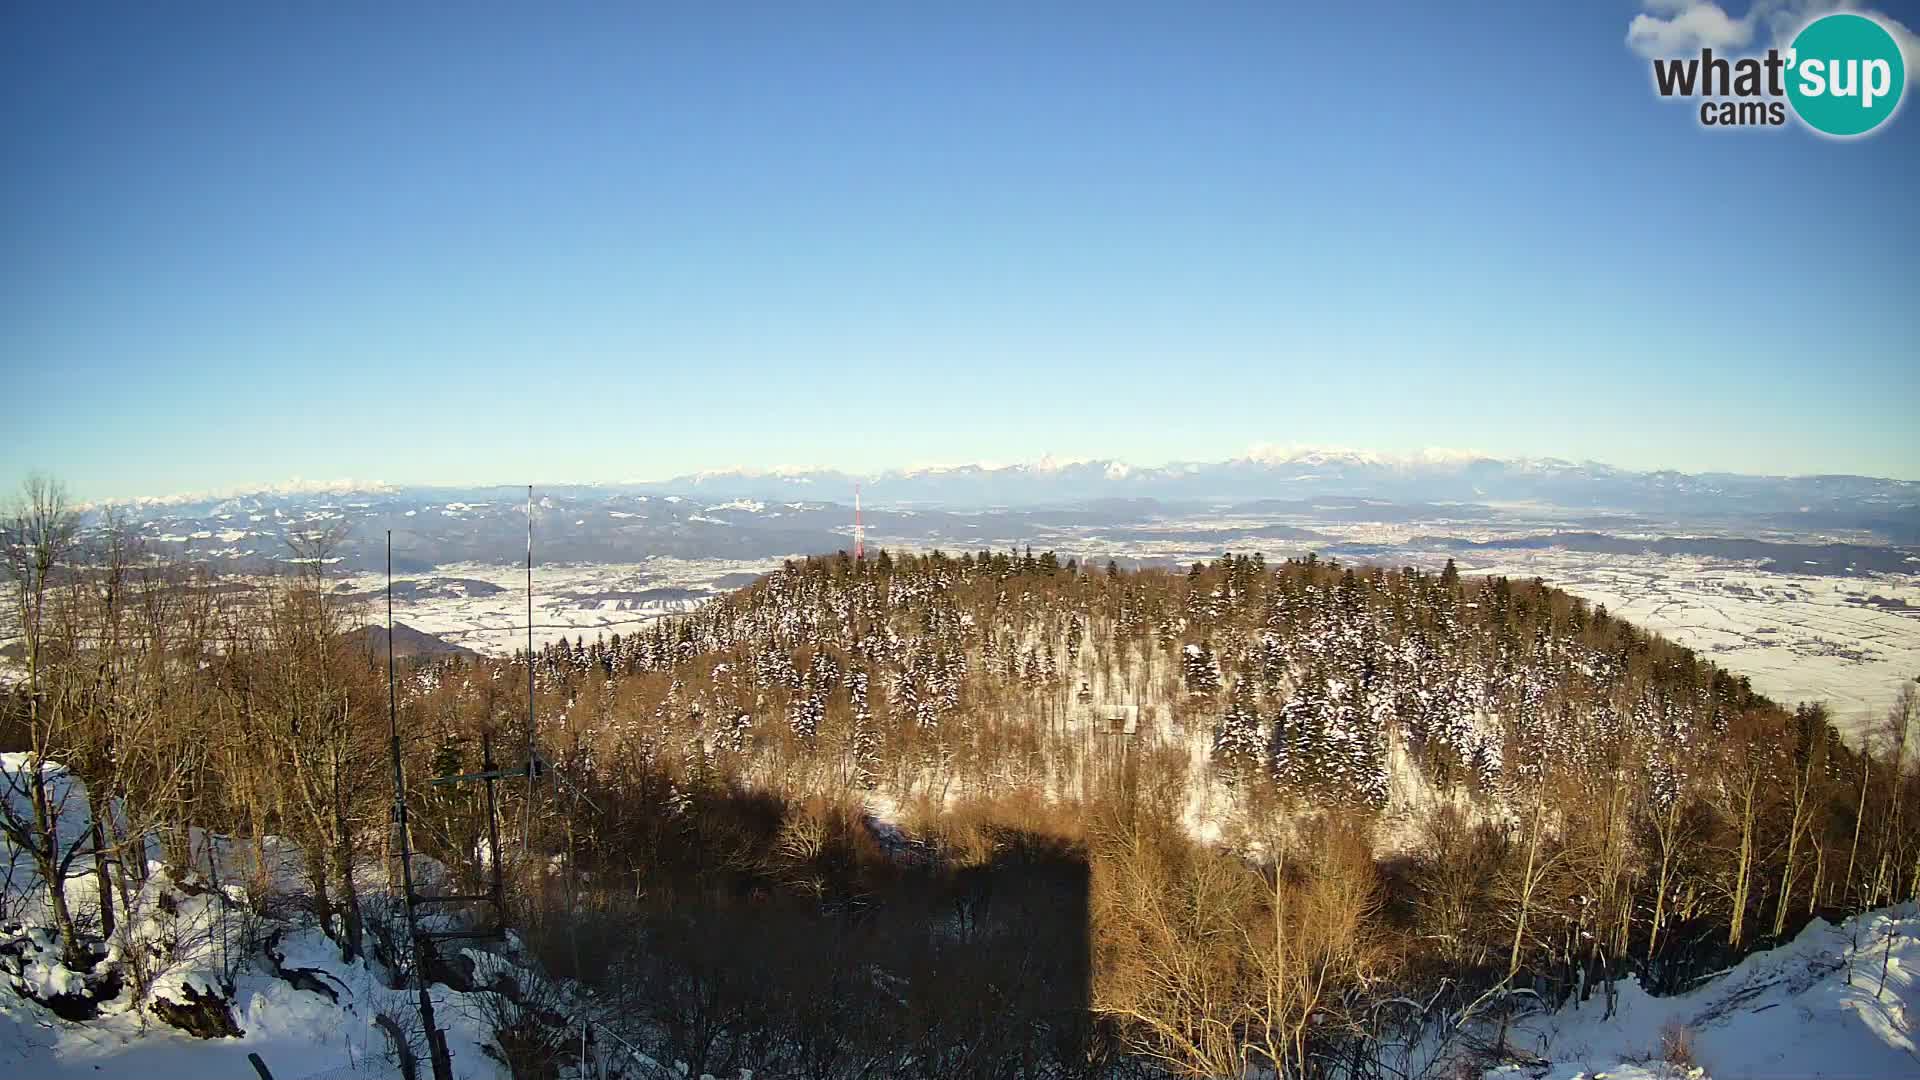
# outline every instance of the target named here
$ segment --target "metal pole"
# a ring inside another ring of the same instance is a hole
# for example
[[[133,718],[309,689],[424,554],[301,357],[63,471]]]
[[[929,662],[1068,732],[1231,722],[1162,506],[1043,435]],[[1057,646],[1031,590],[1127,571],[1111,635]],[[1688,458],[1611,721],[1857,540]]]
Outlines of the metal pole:
[[[533,788],[533,782],[536,778],[535,688],[534,671],[534,617],[532,572],[533,550],[533,487],[528,485],[527,517],[526,596],[527,609],[528,707],[526,727],[529,779],[529,801]]]
[[[496,779],[495,774],[496,768],[491,749],[491,732],[483,732],[483,763],[491,865],[491,892],[498,916],[504,924],[505,918],[501,855],[498,833],[495,788]]]
[[[533,531],[533,487],[528,485],[526,510],[527,524],[526,585],[527,607],[527,670],[528,708],[525,731],[526,745],[526,772],[528,783],[523,810],[522,833],[522,855],[527,855],[531,849],[531,813],[538,775],[538,761],[535,739],[535,698],[532,571]]]
[[[399,857],[401,864],[404,908],[414,955],[413,973],[423,1031],[429,1044],[434,1080],[452,1080],[451,1062],[436,1024],[432,1000],[424,972],[420,935],[416,915],[402,759],[401,745],[397,727],[397,700],[392,607],[391,530],[387,534],[387,581],[386,585],[390,752],[394,795],[393,815],[398,834]]]
[[[529,484],[527,502],[527,535],[526,580],[528,681],[529,704],[527,732],[530,768],[532,759],[531,754],[534,744],[534,682],[533,673],[534,651],[534,632],[532,570],[533,536],[533,487]]]

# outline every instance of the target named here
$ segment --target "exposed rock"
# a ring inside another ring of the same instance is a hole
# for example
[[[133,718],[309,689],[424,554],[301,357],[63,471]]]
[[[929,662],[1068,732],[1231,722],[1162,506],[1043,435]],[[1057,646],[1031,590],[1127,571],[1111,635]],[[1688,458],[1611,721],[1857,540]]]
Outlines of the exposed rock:
[[[167,1024],[204,1039],[241,1036],[243,1032],[233,1018],[228,997],[218,992],[205,992],[190,983],[183,983],[178,990],[179,1001],[156,994],[151,1003],[152,1012]]]
[[[276,975],[296,988],[309,991],[327,997],[330,1002],[339,1003],[339,993],[327,980],[339,981],[322,969],[286,965],[284,953],[279,947],[284,930],[275,930],[267,942],[263,951],[273,966]]]

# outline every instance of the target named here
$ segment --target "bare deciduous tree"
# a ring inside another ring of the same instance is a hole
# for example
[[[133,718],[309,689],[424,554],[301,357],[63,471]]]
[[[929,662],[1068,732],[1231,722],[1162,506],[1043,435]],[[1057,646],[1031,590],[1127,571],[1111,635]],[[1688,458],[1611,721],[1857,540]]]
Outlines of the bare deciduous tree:
[[[65,771],[61,751],[78,719],[70,673],[50,653],[49,604],[56,599],[56,575],[71,572],[65,564],[75,548],[79,520],[62,484],[36,474],[25,481],[20,495],[0,527],[0,552],[11,587],[12,611],[24,656],[26,675],[24,689],[28,748],[20,769],[6,773],[6,790],[0,794],[0,825],[16,848],[29,852],[44,889],[68,966],[82,968],[82,951],[65,889],[71,866],[91,839],[83,829],[60,829],[63,819],[70,823],[79,816],[68,805],[74,788],[55,779]]]

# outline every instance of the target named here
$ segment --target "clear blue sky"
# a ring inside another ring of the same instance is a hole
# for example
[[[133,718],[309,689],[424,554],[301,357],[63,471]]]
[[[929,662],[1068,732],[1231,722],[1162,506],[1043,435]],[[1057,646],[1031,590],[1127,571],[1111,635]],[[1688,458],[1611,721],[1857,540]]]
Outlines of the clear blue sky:
[[[1690,105],[1660,101],[1626,37],[1633,2],[1222,4],[902,4],[375,5],[6,5],[0,21],[0,478],[43,467],[90,499],[342,477],[403,482],[531,482],[662,477],[704,467],[818,464],[860,469],[941,461],[1111,455],[1143,463],[1236,455],[1255,443],[1323,443],[1393,451],[1438,446],[1682,468],[1920,476],[1920,306],[1915,287],[1920,119],[1911,102],[1881,134],[1846,144],[1789,131],[1703,132]],[[1888,3],[1885,12],[1920,27],[1916,5]]]

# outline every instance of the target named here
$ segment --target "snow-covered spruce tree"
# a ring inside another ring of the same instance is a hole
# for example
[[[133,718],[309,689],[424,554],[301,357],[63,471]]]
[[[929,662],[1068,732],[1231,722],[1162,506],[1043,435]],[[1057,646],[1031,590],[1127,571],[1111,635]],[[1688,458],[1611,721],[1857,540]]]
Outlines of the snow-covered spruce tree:
[[[1221,677],[1210,642],[1185,645],[1182,651],[1182,670],[1188,694],[1198,697],[1212,696],[1221,688]]]
[[[809,746],[816,740],[825,715],[826,690],[810,681],[790,697],[787,712],[788,725],[793,734]]]
[[[1035,647],[1029,647],[1025,652],[1022,667],[1021,685],[1029,691],[1038,690],[1045,682],[1038,651]]]
[[[880,755],[880,740],[869,704],[870,671],[865,667],[857,665],[850,669],[847,679],[852,712],[852,752],[855,784],[862,789],[871,788],[877,779]]]
[[[1266,749],[1259,716],[1249,681],[1237,680],[1230,693],[1228,705],[1215,727],[1212,750],[1213,759],[1230,783],[1236,783],[1246,777],[1257,775],[1263,762]]]
[[[1371,696],[1362,719],[1361,739],[1356,745],[1355,772],[1356,776],[1355,793],[1363,805],[1378,807],[1386,805],[1390,787],[1388,764],[1389,731],[1397,723],[1391,694],[1379,693]]]
[[[1326,780],[1329,715],[1332,705],[1323,671],[1314,668],[1298,685],[1274,721],[1268,758],[1275,781],[1286,790],[1303,795],[1321,791]]]

